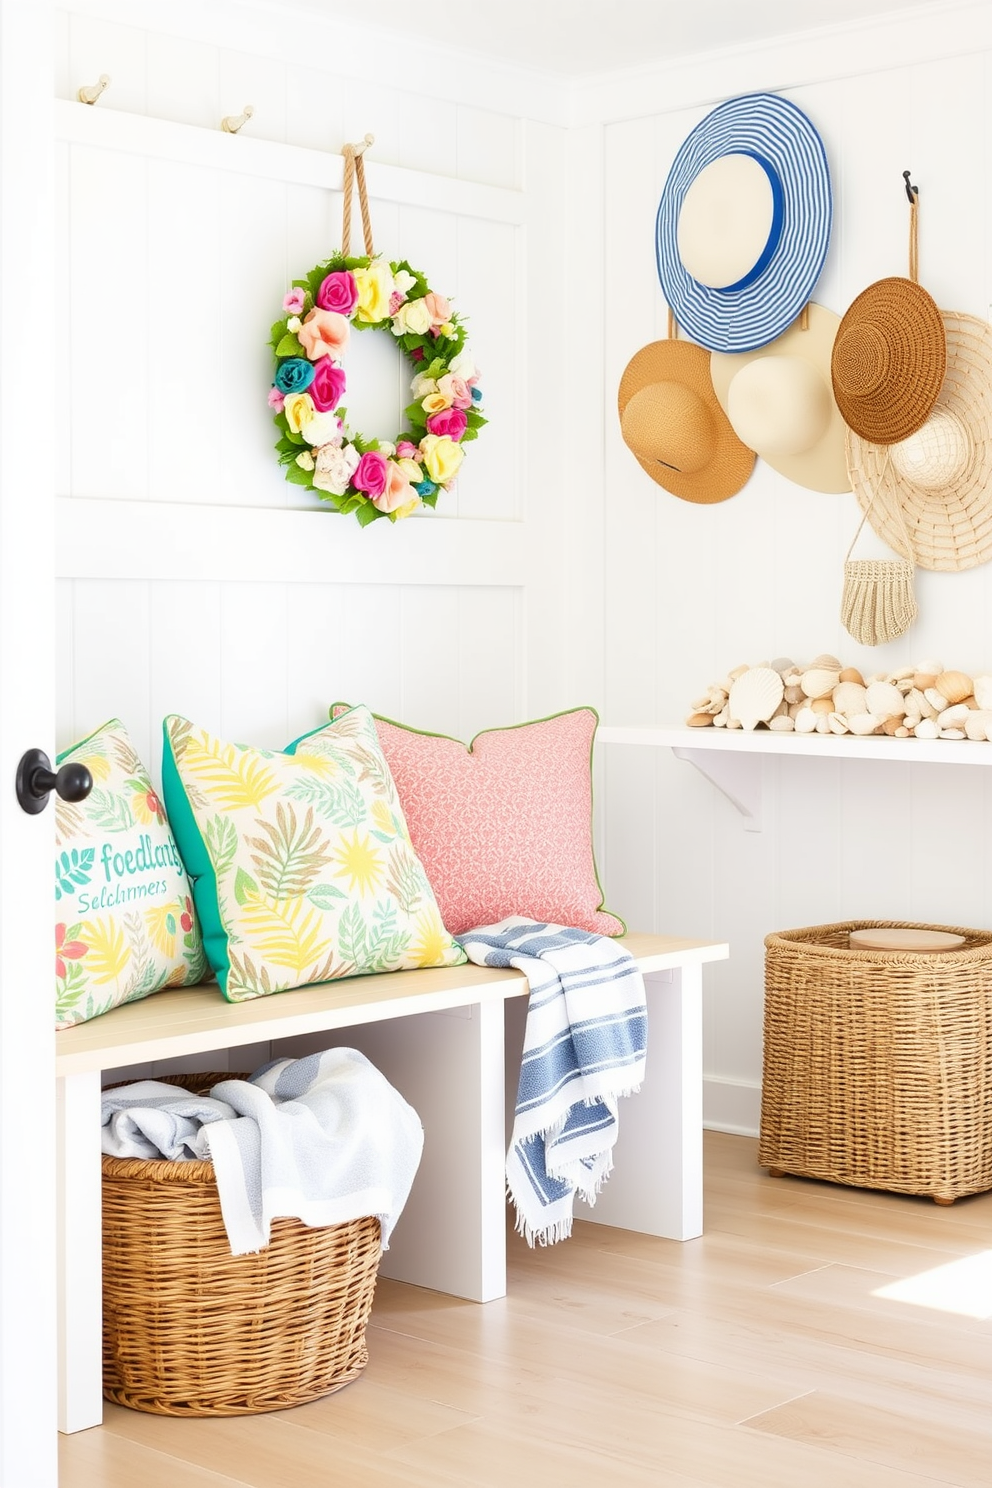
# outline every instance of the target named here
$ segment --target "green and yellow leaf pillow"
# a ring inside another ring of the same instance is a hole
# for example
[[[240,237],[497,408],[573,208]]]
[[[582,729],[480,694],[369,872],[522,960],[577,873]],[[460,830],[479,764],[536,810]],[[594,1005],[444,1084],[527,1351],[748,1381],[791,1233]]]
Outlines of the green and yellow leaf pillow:
[[[196,983],[208,973],[189,881],[159,797],[121,721],[113,718],[85,740],[59,755],[58,766],[71,761],[84,764],[95,782],[88,798],[76,804],[56,798],[55,916],[56,960],[56,1027],[65,1028],[162,989]]]
[[[224,741],[176,714],[164,721],[163,787],[167,809],[190,876],[208,958],[227,1001],[236,1002],[343,977],[428,966],[460,965],[466,955],[444,928],[430,884],[414,850],[370,711],[360,706],[321,730],[321,754],[308,753],[306,735],[282,754]]]

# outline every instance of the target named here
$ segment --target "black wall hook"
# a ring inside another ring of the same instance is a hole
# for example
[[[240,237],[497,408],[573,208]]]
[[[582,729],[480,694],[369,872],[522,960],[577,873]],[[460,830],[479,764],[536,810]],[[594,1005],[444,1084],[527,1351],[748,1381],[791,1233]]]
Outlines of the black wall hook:
[[[915,205],[915,200],[919,193],[919,187],[911,184],[910,177],[911,173],[910,170],[904,170],[902,174],[904,179],[906,194],[911,205]]]

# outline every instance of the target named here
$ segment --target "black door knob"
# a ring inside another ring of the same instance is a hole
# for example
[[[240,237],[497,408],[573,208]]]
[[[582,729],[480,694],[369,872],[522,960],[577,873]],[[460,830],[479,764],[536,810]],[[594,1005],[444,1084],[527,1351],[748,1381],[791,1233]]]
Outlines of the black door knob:
[[[82,764],[70,762],[54,773],[48,756],[40,749],[31,749],[22,756],[17,769],[15,788],[20,807],[28,814],[37,814],[43,810],[53,789],[60,798],[69,802],[77,802],[86,798],[93,788],[92,774]]]

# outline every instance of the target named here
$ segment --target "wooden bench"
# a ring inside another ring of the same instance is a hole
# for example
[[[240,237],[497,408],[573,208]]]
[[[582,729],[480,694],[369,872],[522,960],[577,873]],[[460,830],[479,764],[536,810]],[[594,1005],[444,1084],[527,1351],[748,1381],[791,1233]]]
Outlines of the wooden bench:
[[[158,994],[56,1034],[57,1103],[59,1134],[59,1427],[67,1433],[98,1425],[102,1419],[101,1191],[100,1092],[106,1076],[138,1064],[179,1059],[196,1069],[196,1058],[215,1051],[237,1051],[229,1067],[250,1070],[266,1059],[346,1043],[362,1050],[419,1112],[425,1131],[424,1155],[413,1189],[381,1268],[381,1274],[483,1303],[506,1294],[506,1280],[504,1003],[514,1011],[507,1019],[513,1068],[526,1010],[526,983],[521,973],[469,965],[349,979],[238,1004],[226,1004],[214,984]],[[702,964],[728,956],[727,945],[635,933],[623,939],[645,975],[649,1013],[648,1073],[640,1093],[621,1105],[616,1167],[593,1211],[579,1207],[580,1218],[684,1241],[702,1232]]]

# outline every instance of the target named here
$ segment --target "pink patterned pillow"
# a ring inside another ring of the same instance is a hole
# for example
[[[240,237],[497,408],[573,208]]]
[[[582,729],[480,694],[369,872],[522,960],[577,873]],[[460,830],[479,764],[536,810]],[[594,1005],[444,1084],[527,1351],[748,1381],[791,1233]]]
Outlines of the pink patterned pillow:
[[[529,723],[480,733],[469,746],[449,737],[419,732],[376,715],[377,732],[398,791],[413,843],[436,896],[445,927],[453,935],[515,914],[611,936],[624,934],[624,923],[603,909],[592,844],[591,752],[599,716],[590,708],[581,708]],[[347,710],[347,704],[334,704],[332,718]]]

